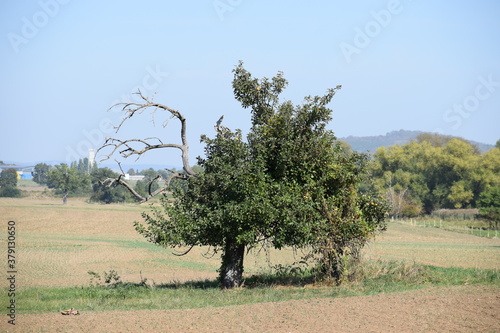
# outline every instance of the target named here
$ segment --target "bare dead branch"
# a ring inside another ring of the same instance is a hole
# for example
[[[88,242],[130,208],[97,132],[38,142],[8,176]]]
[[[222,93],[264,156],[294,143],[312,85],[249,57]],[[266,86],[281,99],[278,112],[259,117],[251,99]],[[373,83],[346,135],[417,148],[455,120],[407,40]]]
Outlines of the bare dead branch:
[[[151,197],[152,194],[151,189],[152,191],[152,186],[154,183],[156,181],[161,178],[163,178],[159,175],[156,176],[156,177],[149,182],[148,188],[148,192]]]
[[[125,115],[117,127],[115,127],[117,133],[127,120],[137,114],[141,114],[148,109],[153,109],[152,114],[154,121],[154,115],[159,109],[170,113],[170,118],[161,125],[165,128],[168,125],[169,121],[174,118],[178,119],[181,124],[180,136],[181,140],[181,144],[165,144],[157,138],[118,140],[118,138],[108,138],[102,147],[97,150],[100,151],[106,148],[111,148],[112,152],[108,154],[101,160],[107,160],[114,154],[118,152],[122,157],[127,158],[133,155],[137,155],[137,160],[143,154],[152,149],[169,148],[175,148],[181,150],[183,168],[187,175],[192,176],[195,174],[189,163],[188,151],[189,147],[186,135],[186,119],[179,111],[162,104],[157,103],[145,96],[138,90],[135,94],[141,98],[142,103],[133,102],[117,103],[110,107],[109,110],[120,106]],[[131,144],[138,144],[143,146],[143,149],[133,148]],[[157,139],[160,143],[155,145],[151,139]]]
[[[173,179],[180,179],[185,180],[195,175],[195,173],[189,164],[189,158],[188,154],[189,148],[186,135],[186,119],[179,111],[162,104],[157,103],[153,101],[153,97],[149,98],[144,96],[139,89],[135,94],[140,97],[141,102],[131,102],[117,103],[110,107],[109,110],[119,107],[125,114],[118,126],[115,126],[116,134],[122,127],[126,121],[136,115],[143,114],[147,109],[152,109],[151,113],[153,124],[155,123],[155,115],[157,111],[164,111],[170,114],[168,119],[162,123],[162,127],[166,128],[171,119],[176,119],[181,123],[180,135],[181,143],[163,143],[161,139],[157,137],[150,137],[143,139],[136,138],[124,140],[112,137],[107,139],[97,151],[98,152],[108,149],[109,153],[105,154],[101,161],[110,159],[113,155],[117,154],[124,158],[135,156],[137,161],[144,154],[149,151],[156,149],[170,148],[179,149],[181,153],[184,173],[180,173],[172,170],[166,170],[171,174],[165,179],[159,175],[149,182],[148,189],[148,195],[144,197],[132,188],[123,178],[125,174],[119,162],[117,161],[122,173],[118,178],[114,179],[108,178],[100,183],[110,186],[116,183],[126,187],[135,198],[141,202],[147,201],[153,197],[168,190]],[[152,187],[154,182],[158,182],[161,178],[165,184],[153,192]],[[219,125],[222,120],[222,116],[219,123]]]
[[[127,158],[133,155],[137,155],[136,161],[145,153],[150,150],[154,149],[169,148],[175,148],[181,150],[184,154],[184,146],[177,144],[164,144],[157,138],[135,139],[122,140],[114,138],[109,138],[105,141],[104,145],[99,148],[98,151],[105,149],[112,146],[112,151],[101,160],[102,161],[109,159],[113,155],[118,152],[122,157]],[[137,149],[132,146],[132,144],[139,144],[143,146],[142,149]],[[149,141],[157,139],[161,143],[156,144]]]

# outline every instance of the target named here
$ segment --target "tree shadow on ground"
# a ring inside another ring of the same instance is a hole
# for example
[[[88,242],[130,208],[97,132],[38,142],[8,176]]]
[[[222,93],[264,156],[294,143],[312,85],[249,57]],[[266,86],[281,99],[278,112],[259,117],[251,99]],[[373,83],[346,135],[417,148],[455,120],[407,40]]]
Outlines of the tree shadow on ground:
[[[282,287],[302,287],[317,282],[317,276],[313,274],[302,274],[298,275],[294,274],[282,274],[278,275],[266,274],[255,274],[245,278],[243,283],[242,288],[253,289],[257,288]],[[172,289],[220,289],[220,282],[216,279],[211,280],[207,279],[205,280],[193,281],[168,283],[154,286],[157,288]]]

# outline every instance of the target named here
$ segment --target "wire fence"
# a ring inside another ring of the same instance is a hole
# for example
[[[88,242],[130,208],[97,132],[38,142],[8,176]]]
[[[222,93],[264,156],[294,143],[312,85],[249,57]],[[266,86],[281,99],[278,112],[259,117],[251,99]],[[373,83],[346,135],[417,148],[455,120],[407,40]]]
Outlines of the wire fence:
[[[440,219],[409,219],[392,219],[393,221],[409,225],[416,227],[439,228],[444,230],[456,232],[469,234],[481,237],[492,238],[499,238],[499,230],[482,227],[478,227],[467,225],[451,225]]]

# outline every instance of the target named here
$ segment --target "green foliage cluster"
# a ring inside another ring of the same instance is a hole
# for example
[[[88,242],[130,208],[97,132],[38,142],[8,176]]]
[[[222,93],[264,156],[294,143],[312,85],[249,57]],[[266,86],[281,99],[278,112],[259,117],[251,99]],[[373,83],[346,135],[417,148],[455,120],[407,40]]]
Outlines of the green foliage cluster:
[[[52,167],[49,165],[45,163],[37,163],[39,164],[35,165],[34,170],[32,173],[33,181],[41,185],[47,185],[48,178],[48,174]]]
[[[488,220],[493,224],[494,224],[494,228],[498,230],[499,225],[500,221],[500,186],[494,186],[496,187],[491,187],[481,193],[478,203],[479,211],[479,215]]]
[[[361,195],[357,189],[365,173],[368,159],[366,155],[345,151],[332,132],[326,129],[332,111],[327,106],[340,86],[329,90],[324,96],[306,97],[303,105],[294,106],[290,101],[280,102],[279,96],[288,83],[280,72],[270,80],[253,78],[241,63],[234,70],[233,88],[235,97],[243,107],[251,109],[252,128],[245,141],[240,130],[232,131],[219,124],[216,138],[201,137],[205,147],[206,158],[199,158],[198,163],[204,172],[188,179],[186,186],[177,188],[174,193],[176,200],[173,204],[164,197],[161,201],[162,205],[143,215],[146,224],[136,223],[137,230],[151,241],[167,247],[186,246],[211,246],[215,252],[222,251],[222,262],[220,270],[220,281],[223,288],[240,286],[245,250],[265,243],[278,249],[287,246],[310,248],[319,258],[322,273],[340,282],[348,262],[375,233],[385,229],[384,218],[387,207],[382,199],[367,194]]]
[[[374,185],[376,190],[384,194],[391,204],[393,216],[414,216],[443,208],[477,208],[481,194],[488,189],[500,186],[500,148],[493,148],[481,155],[477,148],[464,140],[435,134],[422,134],[414,141],[407,144],[379,148],[374,155],[374,159],[371,165],[372,176],[375,180]]]
[[[74,167],[70,167],[65,163],[61,163],[61,164],[54,166],[54,168],[48,172],[47,177],[47,186],[56,190],[56,193],[62,194],[63,202],[65,204],[70,193],[75,194],[88,192],[89,190],[90,180],[88,174],[83,173]]]
[[[0,174],[0,197],[18,197],[21,195],[20,190],[16,188],[17,184],[18,174],[14,168],[9,168],[7,169],[3,169]]]

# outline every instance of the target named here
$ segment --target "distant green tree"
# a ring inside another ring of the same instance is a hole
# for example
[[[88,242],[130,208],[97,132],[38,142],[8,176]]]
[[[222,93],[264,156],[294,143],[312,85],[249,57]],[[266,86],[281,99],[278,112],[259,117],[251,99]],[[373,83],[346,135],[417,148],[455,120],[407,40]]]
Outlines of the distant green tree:
[[[123,187],[116,183],[110,185],[106,185],[102,184],[102,180],[108,178],[115,178],[119,175],[108,168],[100,168],[92,170],[91,177],[92,189],[93,191],[89,201],[107,203],[105,204],[124,202],[131,200],[131,196],[129,192]]]
[[[44,163],[39,163],[34,167],[34,171],[32,172],[33,180],[37,183],[41,185],[47,185],[48,173],[52,167]]]
[[[468,141],[462,138],[446,135],[435,133],[429,133],[425,132],[417,135],[413,141],[420,143],[426,142],[430,143],[434,147],[444,147],[453,139],[462,141],[467,144],[473,147],[475,153],[478,154],[480,153],[480,149],[475,145]]]
[[[9,168],[7,169],[3,169],[0,175],[0,186],[5,187],[16,187],[17,185],[18,175],[15,169],[13,168]]]
[[[495,145],[495,147],[500,149],[500,139],[498,140],[497,141]]]
[[[385,193],[387,198],[391,198],[393,216],[404,215],[400,212],[406,211],[414,213],[418,211],[419,206],[426,214],[440,208],[457,208],[476,207],[481,192],[490,187],[500,183],[500,149],[494,148],[480,155],[478,148],[464,140],[433,135],[418,137],[421,139],[407,144],[379,148],[374,155],[374,159],[371,167],[375,186],[381,193]]]
[[[18,174],[14,168],[7,169],[3,169],[0,175],[0,197],[19,197],[21,193],[17,188],[17,184]]]
[[[70,168],[75,169],[81,174],[90,174],[93,170],[97,169],[97,163],[93,161],[92,165],[87,157],[78,160],[78,162],[74,161],[70,164]]]
[[[492,187],[482,192],[478,203],[479,211],[479,215],[484,218],[490,221],[491,225],[497,230],[500,222],[500,186],[495,186],[497,187]]]
[[[62,193],[63,204],[66,204],[69,193],[77,193],[83,191],[88,191],[90,183],[89,176],[81,173],[75,168],[69,168],[67,164],[63,163],[55,166],[55,168],[50,171],[49,170],[47,184],[49,188],[54,188]]]

